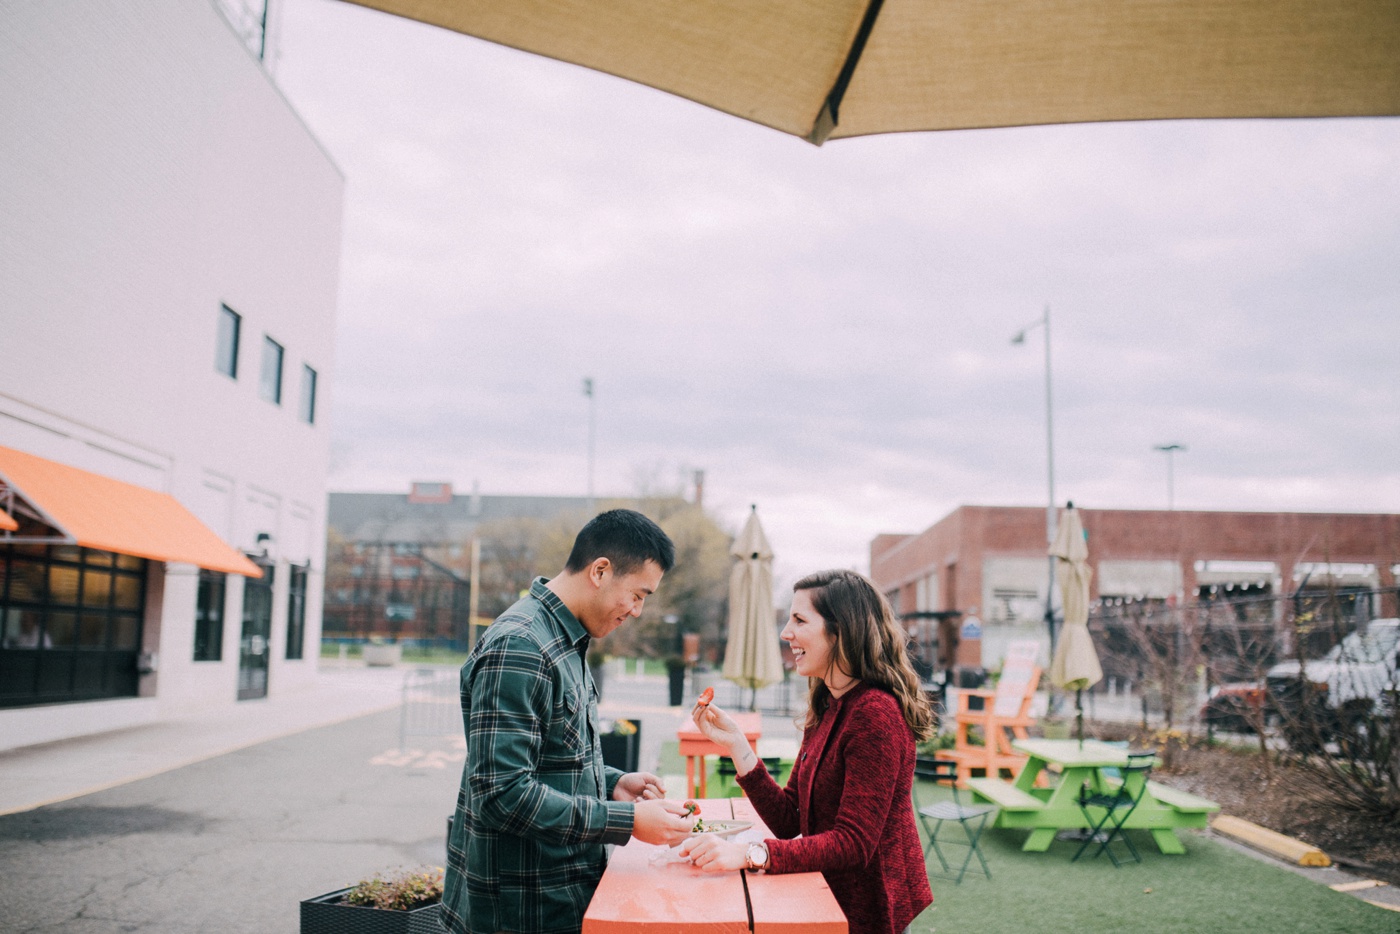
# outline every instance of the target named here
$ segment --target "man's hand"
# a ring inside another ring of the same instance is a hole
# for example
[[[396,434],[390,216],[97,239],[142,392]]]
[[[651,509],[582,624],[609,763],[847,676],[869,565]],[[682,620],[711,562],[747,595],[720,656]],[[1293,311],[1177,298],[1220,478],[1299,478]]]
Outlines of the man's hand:
[[[665,797],[665,791],[660,778],[652,773],[635,772],[623,775],[614,788],[612,798],[617,801],[630,802],[642,800],[657,800]]]
[[[690,834],[695,822],[693,818],[680,817],[681,806],[677,801],[636,801],[632,836],[645,843],[673,846],[683,841]]]
[[[709,872],[744,870],[747,865],[747,845],[738,843],[734,843],[709,835],[701,834],[686,842],[680,849],[680,856],[688,856],[696,867]]]

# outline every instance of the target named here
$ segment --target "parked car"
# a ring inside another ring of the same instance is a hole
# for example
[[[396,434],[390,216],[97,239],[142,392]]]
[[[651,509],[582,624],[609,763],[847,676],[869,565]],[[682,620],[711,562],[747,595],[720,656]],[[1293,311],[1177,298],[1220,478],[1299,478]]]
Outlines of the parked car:
[[[1400,683],[1400,619],[1376,619],[1363,629],[1347,636],[1321,658],[1300,664],[1296,659],[1279,663],[1269,669],[1263,682],[1236,682],[1215,686],[1200,712],[1201,719],[1221,729],[1251,733],[1260,722],[1279,722],[1291,744],[1316,746],[1319,739],[1336,735],[1378,710],[1389,712]]]
[[[1373,620],[1363,629],[1349,635],[1318,660],[1302,662],[1291,660],[1274,665],[1266,674],[1267,699],[1277,714],[1286,739],[1293,748],[1305,751],[1319,749],[1327,742],[1357,733],[1374,714],[1392,715],[1396,691],[1400,689],[1400,618]]]
[[[1207,700],[1202,707],[1199,715],[1202,720],[1218,729],[1239,733],[1253,732],[1266,720],[1266,688],[1262,681],[1225,683],[1212,687]]]

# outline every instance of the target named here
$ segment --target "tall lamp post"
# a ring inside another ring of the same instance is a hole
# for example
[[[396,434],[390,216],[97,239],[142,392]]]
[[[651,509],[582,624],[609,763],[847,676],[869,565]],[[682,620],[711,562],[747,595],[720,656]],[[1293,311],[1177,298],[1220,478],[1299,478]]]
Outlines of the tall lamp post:
[[[1055,585],[1055,558],[1049,555],[1049,548],[1054,544],[1056,524],[1055,502],[1051,350],[1050,307],[1046,304],[1042,317],[1024,327],[1011,338],[1011,343],[1017,345],[1023,344],[1028,334],[1037,327],[1042,328],[1044,341],[1046,426],[1046,451],[1048,494],[1046,522],[1048,577],[1045,607],[1045,617],[1050,643],[1050,654],[1053,659],[1056,646],[1053,605],[1052,601]]]
[[[583,378],[583,393],[588,399],[587,488],[588,511],[591,517],[596,510],[594,487],[595,439],[595,413],[596,409],[593,378]]]
[[[1168,503],[1169,511],[1174,510],[1174,454],[1179,451],[1183,452],[1188,450],[1186,446],[1178,443],[1171,443],[1160,445],[1155,445],[1154,450],[1165,453],[1167,457]]]

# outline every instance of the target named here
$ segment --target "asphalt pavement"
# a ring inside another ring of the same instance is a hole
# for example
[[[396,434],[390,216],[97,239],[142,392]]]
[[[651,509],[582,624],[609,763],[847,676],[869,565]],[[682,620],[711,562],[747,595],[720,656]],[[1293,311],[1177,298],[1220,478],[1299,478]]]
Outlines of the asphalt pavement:
[[[449,715],[436,735],[402,732],[400,700],[408,669],[325,668],[316,689],[206,713],[194,713],[160,724],[0,753],[0,931],[11,932],[214,934],[297,932],[299,901],[352,884],[378,871],[443,865],[446,817],[453,811],[465,750],[458,722]],[[601,716],[641,721],[641,768],[655,770],[661,743],[672,737],[686,710],[668,707],[663,677],[606,679]],[[766,735],[795,738],[793,717],[778,710],[764,719]],[[774,702],[775,695],[760,692],[759,704]],[[455,680],[449,668],[438,673],[445,683]],[[679,796],[678,775],[667,777]]]
[[[196,712],[161,724],[0,753],[0,929],[9,934],[114,934],[121,931],[148,934],[295,934],[300,900],[340,889],[376,872],[443,865],[446,817],[453,811],[465,750],[452,700],[453,669],[437,671],[444,711],[433,730],[408,730],[401,703],[405,679],[422,676],[414,670],[327,666],[315,690],[204,713]],[[628,717],[641,722],[640,766],[656,772],[660,749],[689,711],[668,706],[664,678],[625,676],[614,670],[605,678],[601,716]],[[702,674],[686,690],[687,699],[712,682],[718,689],[718,703],[736,709],[752,700],[764,713],[764,742],[795,743],[802,692],[768,687],[754,699],[714,676]],[[1324,884],[1354,883],[1357,877],[1332,870],[1313,874]],[[1392,902],[1394,894],[1385,888],[1354,893],[1369,900]],[[668,791],[681,796],[683,776],[668,775]]]

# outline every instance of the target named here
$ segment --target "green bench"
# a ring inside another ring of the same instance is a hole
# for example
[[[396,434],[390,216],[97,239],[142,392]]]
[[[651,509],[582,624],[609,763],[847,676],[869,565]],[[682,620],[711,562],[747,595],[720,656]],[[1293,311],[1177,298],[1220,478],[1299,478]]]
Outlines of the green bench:
[[[1171,807],[1177,811],[1190,814],[1205,814],[1218,812],[1221,808],[1219,804],[1199,796],[1164,785],[1150,780],[1147,784],[1147,793],[1160,802]]]
[[[1039,811],[1045,807],[1044,801],[1018,788],[1010,782],[995,777],[979,777],[967,779],[967,786],[976,796],[996,804],[1004,810],[1018,812]]]

